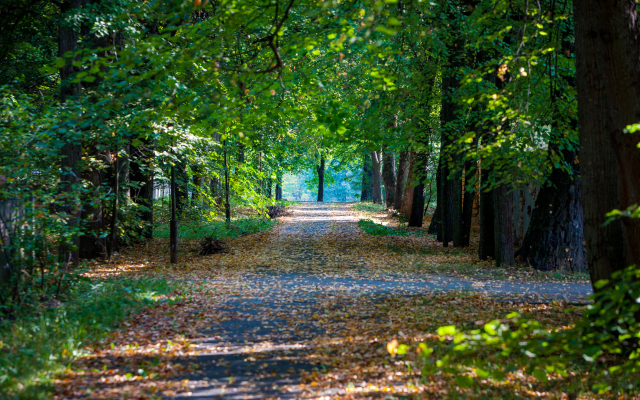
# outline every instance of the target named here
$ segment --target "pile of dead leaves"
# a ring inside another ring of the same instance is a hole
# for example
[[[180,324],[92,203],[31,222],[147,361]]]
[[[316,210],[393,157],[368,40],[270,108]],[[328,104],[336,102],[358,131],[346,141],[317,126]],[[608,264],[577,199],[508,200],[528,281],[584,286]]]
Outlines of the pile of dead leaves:
[[[225,242],[217,239],[209,238],[211,237],[207,237],[200,242],[201,249],[199,253],[201,256],[221,253],[225,251]]]
[[[287,216],[291,215],[291,213],[287,211],[284,207],[278,206],[269,206],[267,207],[268,211],[268,216],[272,219],[280,217]]]

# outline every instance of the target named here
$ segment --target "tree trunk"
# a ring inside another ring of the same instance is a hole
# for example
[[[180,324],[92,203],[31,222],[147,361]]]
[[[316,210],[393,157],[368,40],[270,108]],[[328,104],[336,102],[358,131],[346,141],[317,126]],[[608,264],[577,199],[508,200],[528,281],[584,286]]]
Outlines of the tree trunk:
[[[574,5],[576,53],[576,67],[581,170],[583,217],[587,260],[592,282],[611,278],[612,273],[633,264],[640,265],[640,219],[625,218],[605,225],[605,214],[615,209],[624,210],[635,204],[640,204],[640,152],[637,147],[640,137],[639,132],[624,133],[626,126],[640,122],[640,38],[635,1],[593,0],[575,0]]]
[[[363,171],[362,180],[361,197],[361,201],[372,201],[372,184],[373,172],[372,165],[371,154],[366,151],[363,155]]]
[[[494,189],[494,211],[495,262],[497,266],[511,266],[515,264],[514,249],[514,236],[513,207],[514,205],[512,188],[505,185],[501,185]]]
[[[428,163],[429,155],[424,153],[418,153],[415,158],[416,162],[415,165],[416,169],[413,172],[412,180],[416,185],[413,190],[413,197],[411,205],[411,210],[408,226],[411,227],[421,227],[423,223],[424,212],[424,197],[426,174]]]
[[[395,155],[392,152],[384,154],[383,159],[382,177],[385,190],[385,203],[387,208],[391,208],[394,204],[395,200],[396,187],[395,164]]]
[[[413,194],[412,209],[408,224],[409,227],[422,227],[423,220],[424,198],[424,192],[425,186],[423,182],[414,187]]]
[[[446,159],[443,158],[447,155],[441,154],[441,167],[439,171],[441,183],[441,194],[439,193],[440,216],[442,233],[442,242],[444,247],[447,247],[449,242],[453,240],[453,216],[454,204],[453,200],[454,194],[453,180],[448,179],[449,170]]]
[[[93,259],[101,257],[106,259],[107,254],[105,238],[103,232],[105,225],[105,215],[103,207],[99,200],[101,193],[104,172],[100,169],[96,168],[90,168],[82,172],[82,178],[87,185],[88,197],[84,201],[84,205],[82,213],[82,219],[84,226],[83,233],[80,238],[79,253],[80,258],[85,259]],[[91,156],[98,158],[105,155],[96,149],[91,152]]]
[[[282,175],[279,171],[276,175],[276,180],[275,197],[276,201],[281,201],[282,199]]]
[[[382,204],[381,182],[382,166],[381,151],[374,151],[371,153],[372,161],[372,171],[373,169],[372,178],[372,202],[376,204]]]
[[[61,149],[61,187],[67,197],[64,201],[62,209],[68,216],[67,225],[70,229],[74,230],[79,226],[81,209],[75,205],[74,193],[80,181],[81,172],[79,164],[82,150],[80,137],[69,137],[68,133],[63,139],[65,143]],[[71,64],[74,59],[65,59],[66,63],[60,70],[61,85],[60,90],[60,102],[64,103],[70,98],[79,97],[81,93],[81,84],[71,82],[75,69]],[[68,52],[76,51],[78,43],[78,32],[72,27],[61,24],[59,30],[58,56],[63,57]],[[60,256],[64,262],[78,265],[80,257],[80,243],[79,236],[74,233],[65,242],[60,244]],[[60,8],[61,16],[80,8],[82,4],[82,0],[64,0]]]
[[[151,239],[153,236],[153,204],[154,180],[153,159],[154,155],[153,150],[146,145],[149,142],[145,141],[144,145],[140,145],[133,153],[133,158],[131,166],[131,180],[137,183],[136,187],[131,187],[131,198],[138,206],[138,216],[143,224],[139,231],[140,236],[145,239]]]
[[[546,185],[540,191],[536,200],[536,204],[532,214],[531,221],[521,247],[516,254],[520,260],[529,264],[537,269],[546,271],[553,270],[587,271],[586,256],[583,231],[582,208],[580,199],[581,191],[579,164],[574,162],[577,154],[566,150],[563,157],[573,166],[573,173],[570,174],[558,168],[553,170]]]
[[[448,184],[452,185],[451,191],[452,193],[452,209],[451,214],[453,227],[452,231],[453,247],[464,247],[464,223],[462,211],[463,207],[463,194],[461,174],[454,171],[455,176],[449,180]]]
[[[474,163],[470,162],[465,162],[465,184],[464,197],[462,209],[462,246],[467,248],[470,244],[470,235],[473,210],[473,204],[475,196],[475,186],[473,186],[469,192],[468,184],[469,178],[472,177],[476,170],[473,166]]]
[[[441,178],[444,189],[444,197],[441,209],[443,225],[443,246],[448,246],[448,241],[453,240],[453,246],[461,247],[463,238],[462,229],[462,192],[461,173],[455,171],[460,167],[460,158],[455,149],[456,145],[455,139],[461,129],[459,125],[459,106],[457,100],[460,83],[458,76],[462,61],[463,41],[456,37],[453,42],[448,44],[448,54],[447,63],[443,71],[442,84],[441,109],[440,117],[441,123],[441,149],[440,165],[442,174]],[[458,32],[460,27],[456,24],[452,25],[453,32]],[[453,158],[451,165],[448,161]]]
[[[406,183],[402,197],[402,203],[400,209],[400,211],[404,216],[408,221],[411,216],[412,205],[413,199],[413,193],[416,184],[414,176],[414,169],[417,168],[416,163],[416,152],[410,151],[408,159],[409,159],[408,174]]]
[[[409,159],[408,152],[404,150],[400,152],[397,169],[397,178],[394,205],[394,210],[401,210],[402,205],[403,201],[403,195],[404,193],[409,171]]]
[[[441,242],[443,241],[442,233],[441,214],[442,216],[441,205],[441,199],[443,198],[441,177],[438,169],[436,172],[436,207],[434,211],[430,225],[428,229],[428,234],[437,234],[437,240]]]
[[[482,260],[487,260],[489,257],[495,259],[495,215],[493,190],[482,190],[480,194],[480,205],[479,209],[480,219],[479,257]],[[484,166],[481,166],[481,182],[484,187],[487,184],[491,173],[488,167]]]
[[[114,194],[112,206],[110,228],[110,232],[108,244],[108,253],[107,258],[110,259],[118,249],[118,237],[117,224],[119,211],[120,189],[120,181],[121,159],[117,148],[116,148],[113,169],[113,184]]]
[[[318,175],[318,186],[317,201],[319,202],[323,202],[324,184],[325,161],[324,155],[322,155],[320,161],[320,165],[316,166],[316,168]]]
[[[230,194],[230,186],[229,179],[230,181],[229,173],[230,175],[229,166],[229,158],[228,153],[227,140],[225,139],[223,143],[223,151],[224,183],[224,187],[225,209],[225,221],[229,225],[231,217]]]

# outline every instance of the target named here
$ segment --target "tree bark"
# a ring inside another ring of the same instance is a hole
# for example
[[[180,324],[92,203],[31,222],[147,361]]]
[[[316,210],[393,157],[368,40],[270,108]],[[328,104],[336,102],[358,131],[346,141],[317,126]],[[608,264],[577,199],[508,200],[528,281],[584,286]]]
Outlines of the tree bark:
[[[623,210],[640,203],[640,152],[637,147],[640,137],[639,133],[624,133],[626,126],[640,122],[640,35],[635,1],[595,0],[576,0],[574,4],[576,53],[576,68],[580,151],[582,160],[581,171],[583,218],[587,260],[592,283],[602,279],[610,279],[614,272],[633,264],[640,265],[640,219],[624,218],[605,225],[605,214],[614,209]]]
[[[456,181],[448,179],[449,170],[446,159],[443,159],[447,156],[441,153],[441,163],[439,171],[441,183],[441,193],[439,193],[440,216],[442,235],[442,242],[444,247],[447,247],[449,242],[453,240],[453,216],[454,204],[453,200],[454,194],[453,192],[454,188],[452,183]]]
[[[67,224],[71,229],[75,229],[79,226],[81,209],[74,204],[74,192],[80,181],[81,172],[79,164],[82,150],[80,138],[67,136],[62,138],[65,142],[61,149],[61,187],[66,196],[62,208],[68,216]],[[67,58],[65,64],[60,70],[60,102],[64,103],[71,98],[79,97],[81,93],[81,84],[70,82],[75,70],[71,63],[74,59]],[[61,24],[59,28],[58,56],[63,58],[66,53],[76,51],[78,44],[78,32],[72,27]],[[60,255],[63,262],[78,265],[80,257],[80,237],[74,233],[66,242],[60,244]],[[62,16],[80,8],[82,4],[82,0],[63,0],[60,10]]]
[[[371,151],[372,163],[372,202],[376,204],[381,204],[382,202],[381,182],[382,166],[381,151]]]
[[[392,152],[384,154],[383,159],[382,177],[385,190],[385,203],[387,208],[391,208],[394,204],[395,200],[396,187],[395,164],[395,155]]]
[[[82,219],[84,226],[83,232],[80,238],[79,253],[80,258],[85,259],[94,259],[100,257],[106,259],[107,255],[106,241],[103,232],[106,224],[104,219],[105,215],[103,206],[99,200],[101,192],[104,176],[103,170],[96,168],[91,168],[86,170],[82,171],[82,179],[87,183],[88,197],[84,199],[84,205],[82,213]],[[94,149],[90,155],[97,158],[106,157],[106,154]]]
[[[413,193],[416,184],[414,176],[414,169],[417,168],[416,163],[416,152],[410,151],[408,159],[409,157],[408,175],[403,195],[402,196],[402,203],[400,209],[400,211],[404,216],[408,221],[411,216],[412,207],[413,199]]]
[[[574,161],[578,155],[574,152],[564,151],[564,156],[566,161],[572,164],[573,173],[568,173],[558,168],[553,170],[546,185],[542,187],[536,200],[536,204],[531,217],[531,221],[521,247],[516,254],[520,260],[529,264],[537,269],[546,271],[553,270],[587,271],[586,254],[584,245],[583,222],[581,199],[581,190],[579,164]]]
[[[494,199],[493,190],[482,190],[480,194],[480,206],[479,210],[480,218],[479,257],[482,261],[491,258],[495,259],[495,220]],[[481,182],[484,187],[487,184],[491,173],[488,167],[484,166],[481,166]]]
[[[494,189],[494,211],[495,262],[497,266],[511,266],[515,264],[514,239],[513,207],[514,205],[512,188],[503,184]]]
[[[372,184],[373,174],[371,154],[368,151],[363,154],[363,171],[362,180],[361,197],[361,201],[372,201]]]
[[[441,242],[443,241],[442,230],[441,217],[442,213],[441,208],[441,199],[443,198],[442,189],[441,177],[438,169],[436,172],[436,207],[434,211],[430,225],[428,229],[428,234],[437,234],[437,240]]]
[[[475,185],[469,191],[468,182],[471,176],[472,177],[476,170],[473,163],[468,161],[465,164],[465,186],[462,210],[462,247],[468,247],[470,244],[470,235],[473,210],[473,204],[475,196]]]
[[[278,201],[282,200],[282,173],[278,172],[276,176],[276,180],[275,197],[276,201]]]
[[[415,186],[413,192],[412,209],[408,224],[409,227],[422,227],[423,221],[424,197],[424,190],[425,186],[422,182]]]
[[[325,159],[323,154],[322,156],[321,154],[320,165],[316,166],[316,168],[318,175],[318,186],[317,201],[319,202],[323,202],[324,186]]]
[[[404,193],[409,171],[409,159],[408,152],[404,150],[400,152],[397,169],[397,178],[394,205],[394,210],[401,210],[402,205],[403,201],[403,195]]]
[[[421,227],[423,223],[424,211],[424,197],[426,174],[428,163],[429,155],[425,153],[416,153],[415,164],[416,170],[413,171],[412,181],[416,184],[413,190],[413,197],[411,205],[411,210],[408,226],[411,227]]]

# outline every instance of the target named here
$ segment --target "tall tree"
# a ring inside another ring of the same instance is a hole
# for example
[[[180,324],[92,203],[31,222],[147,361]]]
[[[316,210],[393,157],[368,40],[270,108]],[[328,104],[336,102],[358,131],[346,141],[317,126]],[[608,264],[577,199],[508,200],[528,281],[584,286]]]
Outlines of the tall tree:
[[[363,167],[362,169],[361,198],[360,196],[361,201],[372,201],[372,182],[373,174],[371,153],[365,151],[362,156]]]
[[[615,209],[625,210],[640,203],[640,152],[637,147],[640,140],[640,132],[625,133],[627,126],[640,122],[640,33],[638,29],[637,6],[635,1],[601,0],[574,0],[576,54],[576,72],[581,166],[583,215],[587,260],[593,284],[601,279],[610,279],[612,273],[632,264],[640,265],[640,219],[623,218],[607,224],[605,214]]]
[[[74,60],[74,52],[78,49],[79,32],[70,20],[65,18],[78,11],[82,5],[82,0],[64,0],[60,7],[62,19],[59,29],[58,56],[65,59],[65,63],[60,69],[60,102],[64,103],[70,99],[78,99],[81,93],[81,84],[72,82],[72,78],[75,73],[75,68],[72,64]],[[81,140],[76,131],[70,129],[63,139],[64,144],[61,150],[61,186],[67,197],[64,204],[63,208],[68,217],[67,225],[73,230],[78,229],[80,222],[80,210],[75,204],[74,193],[80,180],[81,173],[80,164],[82,149]],[[64,262],[70,262],[77,265],[80,257],[80,242],[78,234],[73,232],[68,242],[61,245],[60,252]]]
[[[372,171],[373,169],[372,178],[372,202],[378,204],[382,204],[381,178],[382,172],[382,151],[371,151],[372,165]]]
[[[400,210],[403,201],[403,197],[408,176],[409,170],[409,158],[408,151],[402,150],[399,155],[396,177],[397,176],[395,197],[393,206],[395,210]]]
[[[316,165],[316,169],[318,176],[318,184],[317,201],[319,202],[323,202],[324,194],[324,182],[325,164],[325,160],[324,155],[323,153],[320,157],[320,161],[319,165]]]
[[[383,156],[382,177],[385,190],[385,203],[387,208],[391,208],[394,204],[395,200],[396,188],[395,161],[395,155],[391,152],[386,152]]]
[[[480,192],[480,206],[479,210],[480,230],[478,255],[481,260],[486,260],[490,258],[495,258],[495,223],[494,200],[493,189],[490,189],[489,181],[491,174],[490,168],[484,164],[481,168],[481,182],[483,187],[487,187]]]

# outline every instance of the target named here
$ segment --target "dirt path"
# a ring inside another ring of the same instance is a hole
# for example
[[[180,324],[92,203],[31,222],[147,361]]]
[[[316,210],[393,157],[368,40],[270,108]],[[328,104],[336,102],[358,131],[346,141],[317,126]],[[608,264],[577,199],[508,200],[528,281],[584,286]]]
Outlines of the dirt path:
[[[297,206],[273,231],[251,235],[229,242],[229,252],[201,258],[186,249],[179,266],[170,266],[161,248],[167,243],[157,242],[142,255],[121,260],[144,275],[176,277],[186,284],[181,301],[145,311],[107,338],[104,348],[79,361],[77,368],[86,372],[68,377],[59,398],[195,398],[199,399],[400,398],[411,393],[428,399],[445,392],[455,383],[440,376],[424,382],[406,364],[390,357],[385,346],[391,340],[414,343],[433,339],[438,326],[455,325],[467,330],[515,311],[534,313],[536,320],[565,327],[571,317],[560,305],[544,305],[554,299],[581,302],[590,292],[589,284],[573,283],[518,282],[464,279],[452,276],[427,275],[413,264],[438,263],[455,268],[457,264],[474,262],[473,248],[466,253],[444,248],[429,237],[373,237],[362,233],[356,223],[364,216],[345,204],[322,204],[308,203]],[[500,394],[511,389],[502,385]],[[399,398],[391,393],[403,393]]]
[[[293,215],[272,233],[282,242],[277,248],[281,260],[271,260],[290,264],[286,271],[273,271],[268,265],[255,267],[255,275],[246,277],[245,284],[253,290],[251,295],[229,298],[219,305],[225,309],[224,321],[213,323],[205,338],[196,342],[201,354],[184,362],[199,365],[198,372],[181,376],[191,382],[191,394],[177,398],[279,398],[283,399],[303,397],[318,398],[345,394],[345,389],[334,387],[318,391],[308,390],[305,378],[323,370],[326,366],[313,360],[314,350],[328,337],[343,339],[351,334],[344,326],[325,325],[319,315],[346,313],[350,310],[370,310],[391,296],[409,298],[435,291],[473,291],[502,296],[501,301],[525,298],[536,301],[555,299],[579,301],[590,293],[589,284],[567,283],[524,283],[469,280],[438,276],[426,276],[416,273],[380,278],[379,274],[369,274],[364,263],[358,263],[349,253],[360,251],[352,247],[349,237],[357,230],[358,217],[346,204],[304,204],[293,208]],[[323,256],[327,242],[331,244],[334,255],[329,259]],[[373,312],[352,316],[362,320],[371,319]],[[347,276],[335,276],[331,271],[349,269]]]

